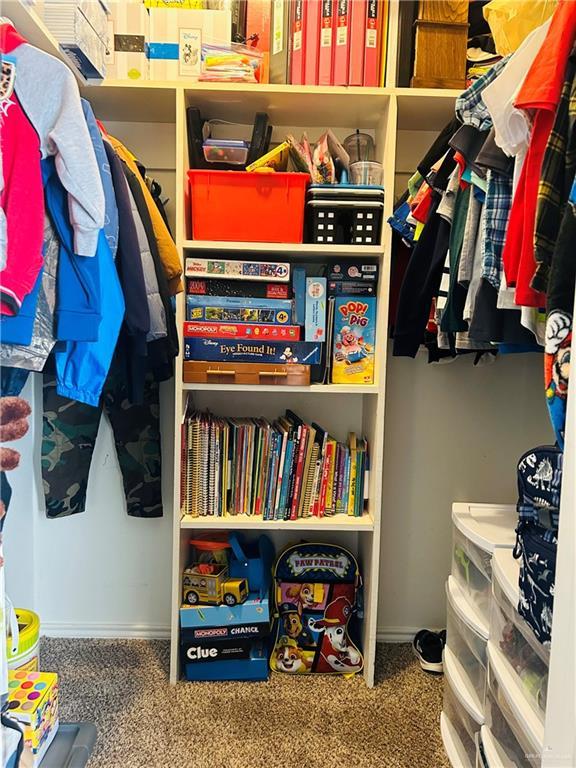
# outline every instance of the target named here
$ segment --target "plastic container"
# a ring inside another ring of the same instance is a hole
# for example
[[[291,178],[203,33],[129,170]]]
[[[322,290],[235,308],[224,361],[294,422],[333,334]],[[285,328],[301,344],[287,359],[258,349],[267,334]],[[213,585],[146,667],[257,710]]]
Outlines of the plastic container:
[[[465,736],[465,740],[463,743],[458,731],[451,722],[446,712],[442,711],[440,718],[440,729],[444,748],[449,761],[452,768],[474,768],[474,764],[470,763],[469,754],[470,748],[469,737]]]
[[[502,547],[512,550],[515,543],[515,530],[517,523],[517,514],[515,506],[511,505],[477,504],[462,502],[453,504],[452,519],[454,525],[453,544],[452,573],[475,611],[479,613],[485,623],[489,623],[490,611],[492,566],[491,562],[493,553]]]
[[[488,687],[499,706],[506,720],[518,738],[525,747],[526,754],[538,756],[542,754],[544,738],[544,724],[527,700],[518,678],[495,643],[491,639],[488,644]]]
[[[493,588],[494,598],[492,602],[490,625],[490,636],[492,641],[499,649],[517,680],[518,684],[526,699],[543,724],[544,723],[548,681],[549,651],[536,639],[529,626],[516,610],[516,605],[511,603],[505,588],[498,580],[499,572],[495,570]]]
[[[6,640],[7,646],[7,657],[8,669],[14,670],[19,669],[29,671],[39,671],[39,645],[40,621],[37,614],[29,610],[14,608],[10,605],[9,610],[8,623],[9,633]]]
[[[352,184],[369,185],[374,185],[378,186],[382,184],[383,176],[383,168],[381,164],[377,162],[367,161],[358,161],[350,165],[350,180]]]
[[[517,719],[511,709],[507,706],[504,698],[500,695],[501,703],[499,703],[493,690],[488,687],[486,698],[486,722],[482,729],[482,739],[489,768],[498,768],[502,766],[506,768],[538,768],[541,763],[540,756],[533,752],[534,748],[526,737]]]
[[[195,169],[188,171],[190,188],[192,236],[196,240],[301,243],[303,238],[305,195],[310,178],[308,174],[275,172],[263,174],[238,171],[224,171]]]
[[[369,134],[357,132],[346,137],[343,143],[344,148],[349,156],[351,164],[361,161],[373,161],[375,153],[375,147],[373,138]]]
[[[460,605],[464,600],[459,589],[454,581],[447,583],[447,646],[454,655],[466,675],[469,685],[476,691],[479,704],[484,700],[486,684],[487,645],[487,637],[478,634],[464,619]]]
[[[491,553],[479,547],[463,535],[460,530],[454,527],[453,536],[452,565],[452,574],[466,597],[473,607],[483,618],[487,623],[489,622],[491,590]]]
[[[249,143],[241,140],[228,140],[208,139],[203,142],[203,152],[206,161],[210,163],[226,163],[234,165],[245,165],[247,159],[249,148]]]
[[[446,718],[458,737],[457,745],[463,748],[455,750],[461,755],[462,763],[474,767],[476,759],[476,736],[480,730],[482,723],[477,721],[472,715],[468,708],[468,703],[465,704],[458,682],[449,674],[445,674],[444,683],[443,714]],[[460,768],[460,764],[452,762],[455,768]]]
[[[316,185],[310,188],[307,206],[307,241],[324,244],[373,245],[380,244],[384,204],[384,190],[380,187],[374,187],[347,185]]]

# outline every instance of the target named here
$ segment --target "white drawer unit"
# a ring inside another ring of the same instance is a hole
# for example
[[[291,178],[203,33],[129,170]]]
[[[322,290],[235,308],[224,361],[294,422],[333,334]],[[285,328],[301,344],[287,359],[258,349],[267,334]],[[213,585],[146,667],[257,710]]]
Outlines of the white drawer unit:
[[[520,678],[514,673],[505,657],[494,642],[489,639],[488,648],[488,686],[495,700],[498,704],[509,726],[524,747],[526,754],[533,756],[542,755],[544,736],[544,725],[541,719],[527,699]]]
[[[484,623],[480,615],[475,613],[469,605],[457,583],[453,577],[449,577],[446,585],[447,601],[447,647],[467,679],[468,686],[476,692],[477,700],[481,713],[483,709],[483,704],[486,682],[487,647],[488,633],[488,628]]]
[[[443,709],[441,716],[441,731],[445,750],[453,768],[474,768],[476,756],[476,740],[482,724],[483,716],[478,712],[475,701],[468,698],[469,692],[461,684],[461,672],[455,667],[449,649],[444,650],[444,672],[445,670]]]
[[[485,708],[485,715],[486,721],[481,730],[481,739],[488,768],[540,768],[541,758],[535,747],[527,737],[513,711],[507,703],[504,693],[500,690],[494,691],[488,686],[486,697]]]
[[[517,686],[543,725],[545,716],[548,681],[549,650],[536,639],[530,627],[519,614],[516,608],[518,601],[518,579],[519,565],[510,552],[500,552],[494,561],[493,598],[491,610],[490,633],[491,642],[502,653],[503,663],[507,664],[510,672],[516,679]]]
[[[515,542],[515,529],[517,522],[517,513],[514,505],[502,505],[454,503],[452,514],[453,525],[452,573],[466,597],[480,615],[488,622],[491,596],[491,580],[492,574],[491,559],[494,551],[500,548],[512,549]]]

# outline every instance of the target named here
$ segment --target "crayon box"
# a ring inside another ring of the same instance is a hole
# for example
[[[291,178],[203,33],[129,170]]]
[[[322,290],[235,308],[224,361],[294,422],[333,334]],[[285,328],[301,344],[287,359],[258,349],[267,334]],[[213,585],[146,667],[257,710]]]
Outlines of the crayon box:
[[[355,297],[337,296],[335,299],[332,360],[332,384],[370,384],[374,383],[375,328],[376,324],[376,299],[372,297]]]

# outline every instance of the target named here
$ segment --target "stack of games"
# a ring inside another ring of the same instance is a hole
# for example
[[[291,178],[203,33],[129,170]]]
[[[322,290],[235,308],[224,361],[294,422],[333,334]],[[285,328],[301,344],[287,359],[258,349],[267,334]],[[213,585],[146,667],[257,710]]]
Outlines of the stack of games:
[[[202,383],[306,385],[311,383],[374,384],[374,354],[378,265],[353,261],[327,265],[310,264],[293,266],[289,263],[188,258],[186,262],[186,321],[184,325],[184,381]]]
[[[182,576],[182,606],[180,612],[181,640],[181,655],[184,672],[187,680],[265,680],[268,676],[268,657],[267,644],[271,629],[269,601],[274,548],[267,536],[260,536],[255,542],[245,543],[236,532],[223,537],[212,535],[191,540],[192,547],[189,565],[184,570]]]

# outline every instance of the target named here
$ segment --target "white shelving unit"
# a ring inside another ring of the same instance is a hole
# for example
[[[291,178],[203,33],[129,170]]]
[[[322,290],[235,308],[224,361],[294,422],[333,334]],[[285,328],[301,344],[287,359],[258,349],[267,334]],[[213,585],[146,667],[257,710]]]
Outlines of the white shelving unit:
[[[391,241],[390,228],[384,223],[380,245],[363,247],[254,243],[216,243],[190,240],[185,107],[194,104],[207,116],[251,125],[255,111],[267,111],[275,128],[272,141],[282,140],[287,132],[307,130],[313,137],[329,125],[341,139],[358,127],[374,135],[378,159],[384,166],[385,205],[384,222],[392,212],[400,149],[411,152],[416,164],[420,149],[402,136],[437,131],[452,117],[457,91],[395,88],[393,84],[396,55],[395,23],[399,0],[392,0],[388,53],[388,75],[386,88],[359,88],[277,85],[258,85],[169,82],[127,82],[105,81],[99,85],[87,84],[76,71],[82,95],[90,101],[99,120],[121,126],[120,138],[131,144],[131,126],[139,125],[138,137],[147,136],[146,145],[151,155],[158,150],[155,126],[174,127],[175,145],[173,168],[169,171],[174,182],[175,240],[183,261],[188,253],[257,253],[263,258],[280,255],[303,263],[340,258],[370,259],[379,263],[376,372],[373,386],[312,385],[305,387],[209,385],[182,384],[182,357],[176,363],[172,404],[163,403],[163,413],[173,408],[173,418],[163,419],[165,472],[174,471],[164,501],[165,510],[173,509],[172,598],[170,679],[174,684],[179,676],[179,627],[180,577],[187,555],[190,531],[239,528],[248,532],[270,532],[278,549],[306,535],[338,542],[354,550],[361,564],[365,588],[362,642],[365,657],[364,678],[370,687],[374,681],[381,530],[394,510],[382,510],[388,302]],[[368,513],[360,518],[337,517],[290,522],[264,521],[243,515],[221,519],[181,518],[179,504],[180,426],[187,398],[191,392],[198,407],[209,407],[218,414],[278,416],[288,406],[307,418],[313,418],[341,439],[351,430],[367,435],[370,444],[371,464]],[[2,13],[12,20],[29,42],[71,64],[37,13],[19,0],[3,0]],[[177,303],[177,322],[180,329],[184,318],[184,301],[181,295]],[[142,161],[147,162],[146,152],[142,152]]]

